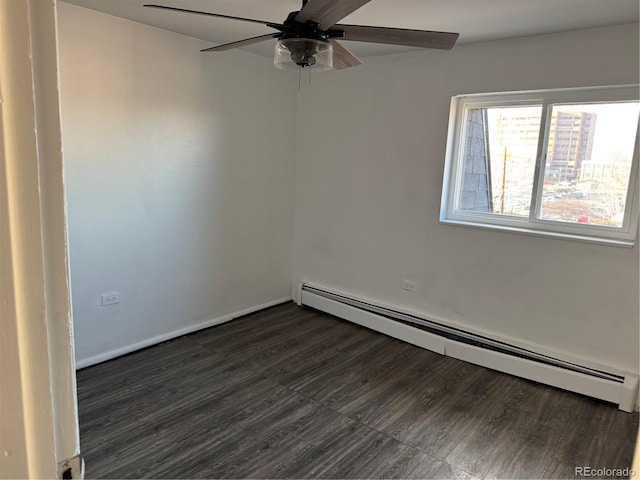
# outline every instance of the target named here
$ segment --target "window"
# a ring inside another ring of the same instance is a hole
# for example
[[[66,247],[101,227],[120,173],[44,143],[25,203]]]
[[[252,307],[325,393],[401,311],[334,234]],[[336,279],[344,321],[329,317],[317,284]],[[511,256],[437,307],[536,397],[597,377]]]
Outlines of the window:
[[[462,95],[453,98],[451,113],[440,219],[442,222],[633,246],[638,214],[635,197],[638,163],[638,130],[640,111],[637,86],[617,87],[568,89],[490,94]]]

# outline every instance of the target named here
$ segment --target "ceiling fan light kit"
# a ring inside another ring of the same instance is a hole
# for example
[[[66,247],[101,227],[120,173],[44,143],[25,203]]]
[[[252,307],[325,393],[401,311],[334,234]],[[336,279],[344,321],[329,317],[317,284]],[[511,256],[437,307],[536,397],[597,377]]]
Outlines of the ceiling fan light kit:
[[[276,68],[287,70],[297,70],[301,68],[307,68],[317,71],[325,71],[333,69],[333,47],[328,41],[315,39],[299,38],[285,38],[277,41],[274,56],[274,64]]]
[[[343,25],[336,23],[371,0],[303,0],[303,5],[300,11],[291,12],[282,24],[265,21],[160,5],[147,4],[143,6],[178,12],[203,15],[262,24],[279,32],[272,33],[212,47],[202,50],[207,52],[220,51],[246,46],[273,39],[277,39],[274,55],[274,65],[278,68],[288,70],[313,69],[317,71],[338,70],[358,65],[363,62],[336,40],[341,39],[352,41],[411,46],[424,48],[451,49],[460,34],[454,33],[367,26]]]

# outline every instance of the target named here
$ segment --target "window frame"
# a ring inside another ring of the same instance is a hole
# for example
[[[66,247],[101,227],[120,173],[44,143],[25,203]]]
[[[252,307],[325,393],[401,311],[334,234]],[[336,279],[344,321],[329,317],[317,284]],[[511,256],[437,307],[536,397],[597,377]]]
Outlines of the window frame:
[[[538,218],[542,205],[542,194],[552,112],[553,105],[563,105],[593,103],[607,103],[639,101],[639,85],[619,85],[621,86],[589,87],[456,95],[451,101],[440,215],[440,223],[532,234],[624,246],[635,245],[638,220],[638,163],[640,131],[640,120],[637,127],[622,227],[619,228]],[[541,106],[542,108],[529,217],[506,216],[488,212],[474,212],[459,209],[463,176],[467,110],[474,108],[495,107]]]

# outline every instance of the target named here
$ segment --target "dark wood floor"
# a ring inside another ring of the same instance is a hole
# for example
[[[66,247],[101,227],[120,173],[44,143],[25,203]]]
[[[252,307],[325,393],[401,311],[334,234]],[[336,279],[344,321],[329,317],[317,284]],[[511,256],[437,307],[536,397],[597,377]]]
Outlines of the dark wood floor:
[[[79,371],[78,388],[82,450],[89,478],[573,478],[575,466],[622,468],[630,465],[639,414],[627,414],[608,404],[435,354],[324,314],[289,303]]]

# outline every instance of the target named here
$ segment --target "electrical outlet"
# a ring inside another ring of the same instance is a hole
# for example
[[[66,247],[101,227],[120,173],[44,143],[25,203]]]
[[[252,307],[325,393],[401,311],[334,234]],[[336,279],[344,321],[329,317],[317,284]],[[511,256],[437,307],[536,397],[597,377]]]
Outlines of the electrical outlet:
[[[106,306],[120,303],[120,296],[118,292],[112,292],[114,293],[102,294],[101,297],[101,306]]]
[[[402,289],[411,292],[415,292],[417,288],[417,284],[414,282],[403,278],[402,283]]]

